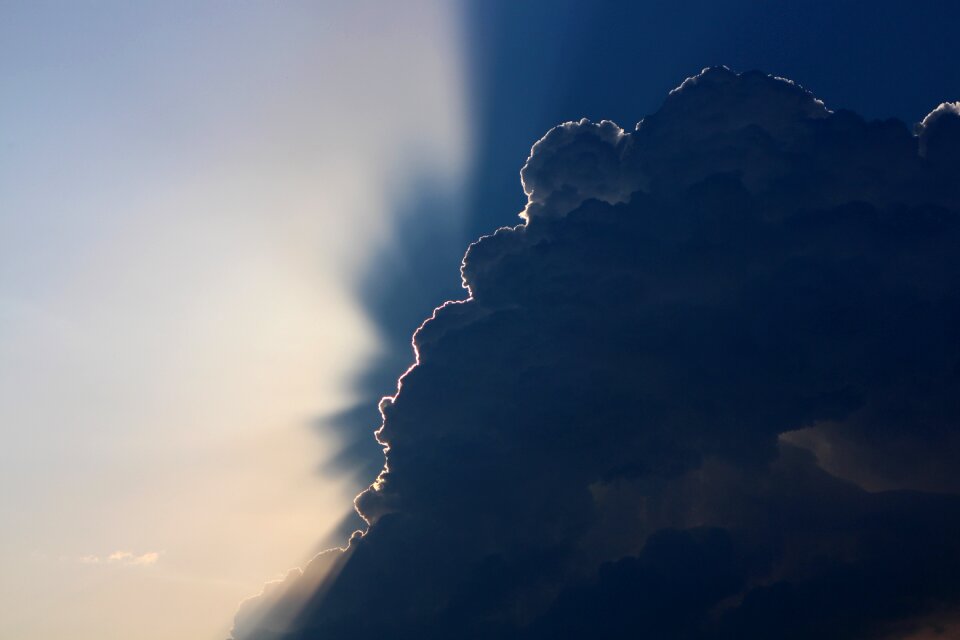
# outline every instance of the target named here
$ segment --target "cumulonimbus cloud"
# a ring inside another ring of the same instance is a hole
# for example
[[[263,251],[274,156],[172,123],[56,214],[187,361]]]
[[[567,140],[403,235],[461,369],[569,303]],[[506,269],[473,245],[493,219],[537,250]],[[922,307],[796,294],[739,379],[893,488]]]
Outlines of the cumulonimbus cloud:
[[[960,603],[960,414],[960,171],[956,162],[958,112],[943,105],[912,133],[901,121],[867,122],[849,111],[832,111],[797,84],[772,76],[711,67],[671,92],[662,108],[628,132],[610,122],[559,125],[535,145],[521,176],[529,199],[522,225],[497,231],[470,246],[461,270],[470,298],[441,306],[414,336],[417,361],[381,406],[388,467],[356,503],[370,528],[243,604],[232,632],[235,640],[326,638],[582,638],[628,636],[691,639],[924,637],[931,620],[955,619]]]

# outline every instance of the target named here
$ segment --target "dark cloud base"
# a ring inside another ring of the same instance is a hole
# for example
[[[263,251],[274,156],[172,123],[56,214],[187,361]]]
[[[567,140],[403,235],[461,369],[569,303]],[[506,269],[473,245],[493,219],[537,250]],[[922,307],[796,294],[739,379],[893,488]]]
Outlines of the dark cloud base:
[[[442,306],[414,335],[419,362],[403,376],[398,395],[383,402],[380,441],[387,446],[388,468],[356,502],[371,527],[344,551],[329,551],[240,607],[233,633],[235,640],[331,638],[482,638],[871,639],[932,637],[960,613],[960,329],[960,117],[955,106],[943,105],[912,132],[899,121],[866,122],[850,112],[832,112],[796,84],[757,73],[736,74],[718,67],[687,80],[632,132],[585,121],[558,126],[534,146],[522,176],[529,201],[524,225],[499,230],[472,245],[462,264],[470,299]]]

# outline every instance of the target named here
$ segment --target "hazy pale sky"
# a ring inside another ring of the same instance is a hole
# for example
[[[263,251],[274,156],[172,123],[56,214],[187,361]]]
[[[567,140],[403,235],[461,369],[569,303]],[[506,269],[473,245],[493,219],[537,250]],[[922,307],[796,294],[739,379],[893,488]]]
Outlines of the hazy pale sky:
[[[440,188],[457,189],[464,170],[467,133],[460,40],[453,2],[424,0],[412,3],[336,2],[229,3],[5,2],[0,7],[0,432],[0,637],[22,640],[212,640],[225,637],[237,602],[314,553],[321,537],[350,510],[352,497],[370,478],[320,476],[315,469],[338,451],[339,442],[309,426],[316,418],[350,404],[348,380],[378,348],[378,337],[351,295],[352,277],[387,240],[392,203],[407,184],[428,175]]]

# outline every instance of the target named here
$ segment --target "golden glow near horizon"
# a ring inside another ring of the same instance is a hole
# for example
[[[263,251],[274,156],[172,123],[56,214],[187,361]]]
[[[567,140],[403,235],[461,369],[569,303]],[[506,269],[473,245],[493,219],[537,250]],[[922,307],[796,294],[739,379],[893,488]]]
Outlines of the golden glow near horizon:
[[[360,268],[388,238],[391,204],[417,172],[454,186],[463,168],[466,130],[456,23],[451,4],[438,0],[399,5],[348,2],[196,6],[108,4],[7,7],[0,29],[0,65],[6,82],[0,110],[5,126],[0,157],[0,424],[6,444],[0,456],[1,637],[22,640],[223,640],[238,602],[309,557],[352,505],[353,495],[373,478],[320,476],[315,469],[337,454],[340,443],[310,426],[315,419],[348,406],[354,399],[348,380],[378,349],[378,338],[348,289]]]

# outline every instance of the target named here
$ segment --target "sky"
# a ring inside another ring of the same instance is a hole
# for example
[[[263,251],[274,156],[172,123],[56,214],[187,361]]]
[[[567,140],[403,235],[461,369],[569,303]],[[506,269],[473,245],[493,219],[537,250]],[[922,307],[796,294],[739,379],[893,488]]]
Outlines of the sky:
[[[349,378],[377,353],[382,339],[354,297],[351,284],[367,261],[389,241],[391,204],[424,174],[445,190],[462,179],[468,135],[454,14],[440,2],[393,10],[379,3],[176,3],[30,3],[0,5],[0,369],[0,486],[0,559],[0,637],[30,639],[224,638],[238,601],[312,555],[352,507],[351,500],[368,479],[322,469],[343,442],[321,419],[355,401]]]
[[[945,0],[910,8],[899,2],[805,2],[463,2],[422,0],[404,3],[364,2],[205,3],[3,2],[0,7],[0,429],[3,438],[0,504],[0,636],[23,638],[224,638],[239,601],[364,523],[352,514],[352,498],[376,476],[384,457],[370,434],[380,422],[376,404],[411,362],[410,334],[444,300],[464,297],[457,268],[469,241],[517,219],[527,200],[518,176],[534,142],[563,120],[611,118],[626,129],[659,108],[668,91],[706,66],[724,64],[738,71],[757,69],[796,80],[836,109],[851,109],[866,117],[916,122],[942,101],[959,99],[960,73],[952,47],[958,8]]]

